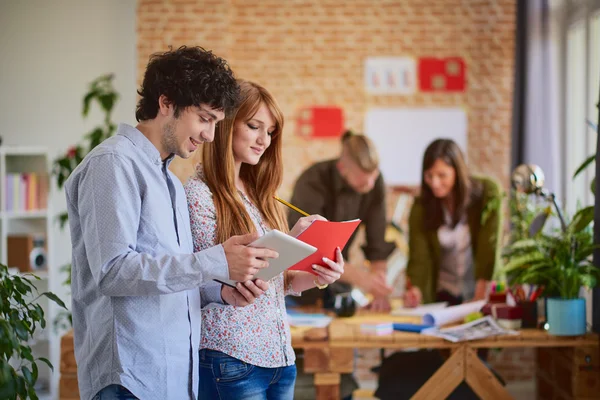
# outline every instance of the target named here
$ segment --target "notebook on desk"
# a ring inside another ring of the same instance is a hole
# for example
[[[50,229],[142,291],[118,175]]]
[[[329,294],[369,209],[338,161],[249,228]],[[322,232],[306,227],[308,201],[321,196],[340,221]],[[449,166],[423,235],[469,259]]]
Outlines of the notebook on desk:
[[[249,247],[268,248],[277,251],[280,257],[274,259],[268,259],[269,266],[260,270],[254,277],[254,279],[260,279],[264,281],[268,281],[284,271],[317,251],[317,248],[282,232],[277,230],[271,230],[250,244]],[[214,279],[215,281],[234,288],[237,282],[232,280],[227,280]]]

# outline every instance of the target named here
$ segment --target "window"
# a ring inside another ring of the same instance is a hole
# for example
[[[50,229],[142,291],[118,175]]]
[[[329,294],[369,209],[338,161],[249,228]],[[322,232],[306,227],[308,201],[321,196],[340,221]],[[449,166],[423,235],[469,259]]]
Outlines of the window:
[[[589,36],[588,64],[589,66],[588,82],[587,87],[589,91],[588,98],[588,111],[587,119],[595,124],[598,124],[598,110],[597,105],[600,101],[599,97],[600,85],[600,11],[594,13],[590,21]],[[588,127],[587,131],[588,137],[588,145],[587,154],[594,154],[596,148],[597,134],[593,129]],[[589,167],[586,178],[590,183],[595,175],[595,168]],[[588,189],[589,204],[594,204],[593,193]]]
[[[565,204],[567,211],[571,215],[588,200],[586,189],[587,178],[586,174],[582,174],[573,180],[571,177],[577,168],[587,156],[587,151],[586,100],[586,45],[585,24],[582,20],[569,26],[567,32],[566,88],[566,130],[565,134],[566,152],[566,195]]]
[[[590,188],[591,182],[595,175],[595,169],[590,167],[576,178],[572,179],[573,174],[578,166],[590,155],[595,154],[597,135],[590,127],[587,121],[598,123],[598,110],[595,106],[598,102],[600,79],[600,3],[593,1],[573,3],[576,9],[570,10],[571,21],[566,30],[565,91],[565,121],[564,142],[565,146],[564,159],[565,207],[570,216],[579,208],[594,204],[594,198]]]
[[[591,182],[595,175],[595,168],[589,167],[573,181],[572,176],[578,166],[590,155],[595,153],[598,138],[596,132],[588,126],[587,120],[598,124],[598,110],[596,106],[599,102],[600,80],[600,0],[572,0],[562,4],[567,4],[571,6],[567,12],[570,21],[564,37],[566,43],[564,68],[565,97],[564,106],[565,129],[563,133],[565,147],[564,160],[565,169],[563,179],[565,191],[565,207],[567,211],[571,215],[580,207],[594,204],[594,198],[590,188]],[[583,295],[588,305],[587,310],[587,322],[592,323],[592,295],[590,290],[583,290]]]

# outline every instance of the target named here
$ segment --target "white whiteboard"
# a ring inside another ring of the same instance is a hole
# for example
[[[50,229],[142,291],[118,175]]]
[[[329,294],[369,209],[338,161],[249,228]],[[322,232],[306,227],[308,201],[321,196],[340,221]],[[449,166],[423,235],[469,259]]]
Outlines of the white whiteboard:
[[[467,114],[462,108],[382,108],[369,110],[366,115],[364,133],[374,141],[380,157],[380,166],[386,185],[395,186],[403,185],[410,186],[420,185],[421,179],[422,158],[426,147],[434,140],[440,138],[446,138],[454,140],[459,146],[466,158],[467,140]]]

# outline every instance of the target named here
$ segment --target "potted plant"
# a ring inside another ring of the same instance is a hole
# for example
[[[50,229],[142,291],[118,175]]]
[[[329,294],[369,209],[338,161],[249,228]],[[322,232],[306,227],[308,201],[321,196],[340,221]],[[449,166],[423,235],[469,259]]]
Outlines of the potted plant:
[[[586,309],[585,299],[578,297],[581,286],[591,288],[597,286],[600,270],[593,265],[592,254],[595,248],[591,226],[594,216],[594,206],[579,210],[565,228],[551,233],[538,233],[533,237],[517,240],[505,249],[504,256],[508,261],[502,270],[511,284],[528,284],[544,286],[544,293],[547,298],[547,319],[550,333],[556,335],[580,335],[586,332]]]
[[[0,264],[0,399],[38,399],[34,388],[38,375],[38,361],[45,363],[52,369],[52,365],[47,358],[34,358],[30,344],[38,325],[43,329],[45,325],[44,311],[37,301],[43,295],[61,307],[66,308],[63,302],[55,295],[49,292],[39,294],[30,279],[40,279],[33,274],[19,275],[9,273],[7,266]]]

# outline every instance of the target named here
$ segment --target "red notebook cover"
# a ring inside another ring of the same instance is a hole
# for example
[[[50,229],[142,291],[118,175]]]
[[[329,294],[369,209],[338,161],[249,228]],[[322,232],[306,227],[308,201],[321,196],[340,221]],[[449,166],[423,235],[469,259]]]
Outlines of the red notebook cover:
[[[360,224],[361,220],[358,219],[349,221],[341,222],[322,221],[318,220],[313,222],[308,228],[296,238],[317,248],[316,252],[289,268],[291,270],[298,270],[310,272],[316,275],[312,268],[313,264],[325,265],[322,260],[323,256],[335,261],[335,251],[337,247],[343,250],[349,239]]]

